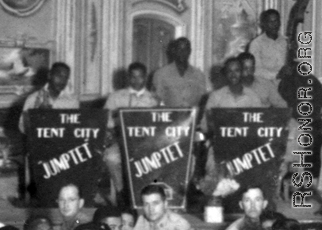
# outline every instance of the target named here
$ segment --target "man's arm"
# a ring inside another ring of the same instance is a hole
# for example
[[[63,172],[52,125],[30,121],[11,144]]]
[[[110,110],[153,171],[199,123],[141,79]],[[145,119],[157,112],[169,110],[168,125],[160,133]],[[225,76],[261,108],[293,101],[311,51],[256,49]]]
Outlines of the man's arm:
[[[162,73],[161,75],[160,70],[159,70],[157,71],[156,71],[153,77],[153,87],[154,85],[155,92],[160,101],[164,101],[164,93],[165,95],[164,86],[162,80]]]
[[[22,112],[20,116],[18,126],[21,133],[25,134],[27,129],[28,123],[29,125],[29,120],[27,114],[28,110],[34,108],[35,108],[35,103],[37,95],[37,92],[34,93],[28,96],[24,104]]]
[[[269,93],[268,98],[271,105],[276,108],[287,108],[287,104],[285,100],[282,97],[278,91],[276,87],[277,86],[274,86],[272,82],[268,81],[266,83],[265,81],[265,86],[269,89]]]

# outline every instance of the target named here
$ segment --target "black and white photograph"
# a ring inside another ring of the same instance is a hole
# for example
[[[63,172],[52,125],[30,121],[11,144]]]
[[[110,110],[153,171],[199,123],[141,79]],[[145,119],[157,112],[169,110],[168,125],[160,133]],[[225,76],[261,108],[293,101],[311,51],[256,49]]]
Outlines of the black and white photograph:
[[[318,0],[0,0],[0,230],[322,230],[322,2]]]

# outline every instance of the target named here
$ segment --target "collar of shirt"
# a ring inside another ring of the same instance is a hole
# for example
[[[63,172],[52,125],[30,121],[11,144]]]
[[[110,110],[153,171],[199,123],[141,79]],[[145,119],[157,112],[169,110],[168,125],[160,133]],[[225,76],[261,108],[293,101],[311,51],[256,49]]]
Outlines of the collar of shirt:
[[[150,228],[154,230],[165,229],[165,228],[169,222],[169,216],[168,218],[169,212],[170,211],[166,211],[166,212],[160,220],[156,223],[150,223]]]
[[[179,71],[175,62],[174,61],[169,65],[174,69],[172,70],[176,72],[176,76],[182,78],[186,76],[188,72],[189,73],[193,71],[191,70],[193,70],[191,65],[189,63],[188,66],[185,72],[184,71],[184,75],[182,77],[179,73]]]
[[[270,42],[280,42],[281,40],[285,40],[285,37],[279,33],[278,32],[278,36],[276,40],[269,38],[266,33],[263,33],[263,37],[265,41]]]
[[[70,94],[66,91],[66,87],[64,90],[62,90],[58,96],[59,97],[66,96]],[[46,84],[43,88],[43,90],[47,92],[48,94],[49,92],[49,85],[47,82]]]
[[[129,90],[130,94],[133,94],[137,96],[138,97],[142,96],[146,91],[146,88],[142,88],[142,89],[138,91],[134,89],[131,87],[129,87]]]
[[[240,97],[245,95],[245,89],[244,85],[241,93],[242,94],[239,94],[237,95],[232,92],[229,86],[227,86],[227,89],[226,94],[232,96],[230,97],[236,98],[234,99],[240,98]]]

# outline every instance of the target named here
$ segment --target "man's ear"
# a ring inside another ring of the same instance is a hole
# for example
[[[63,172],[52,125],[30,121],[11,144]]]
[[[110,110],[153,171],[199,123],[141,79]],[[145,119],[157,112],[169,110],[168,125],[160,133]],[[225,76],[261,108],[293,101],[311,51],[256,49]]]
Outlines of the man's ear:
[[[265,209],[267,207],[268,203],[268,201],[266,200],[264,200],[263,205],[263,209]]]
[[[242,201],[239,201],[239,207],[243,210],[244,210],[243,206]]]
[[[82,197],[79,202],[79,206],[80,210],[84,205],[85,201]]]
[[[168,202],[166,198],[164,202],[165,203],[165,207],[168,208]]]

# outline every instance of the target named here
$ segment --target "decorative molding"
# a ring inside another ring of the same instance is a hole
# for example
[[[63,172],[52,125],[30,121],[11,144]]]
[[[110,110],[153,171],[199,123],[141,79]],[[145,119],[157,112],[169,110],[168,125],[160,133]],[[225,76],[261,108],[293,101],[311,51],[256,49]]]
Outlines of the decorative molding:
[[[23,17],[28,16],[34,13],[39,10],[46,0],[23,0],[18,1],[8,0],[0,0],[0,3],[4,10],[16,16]]]
[[[176,12],[178,13],[182,13],[187,10],[187,6],[185,2],[185,0],[138,0],[132,3],[135,4],[141,2],[155,2],[166,6],[170,8]]]

